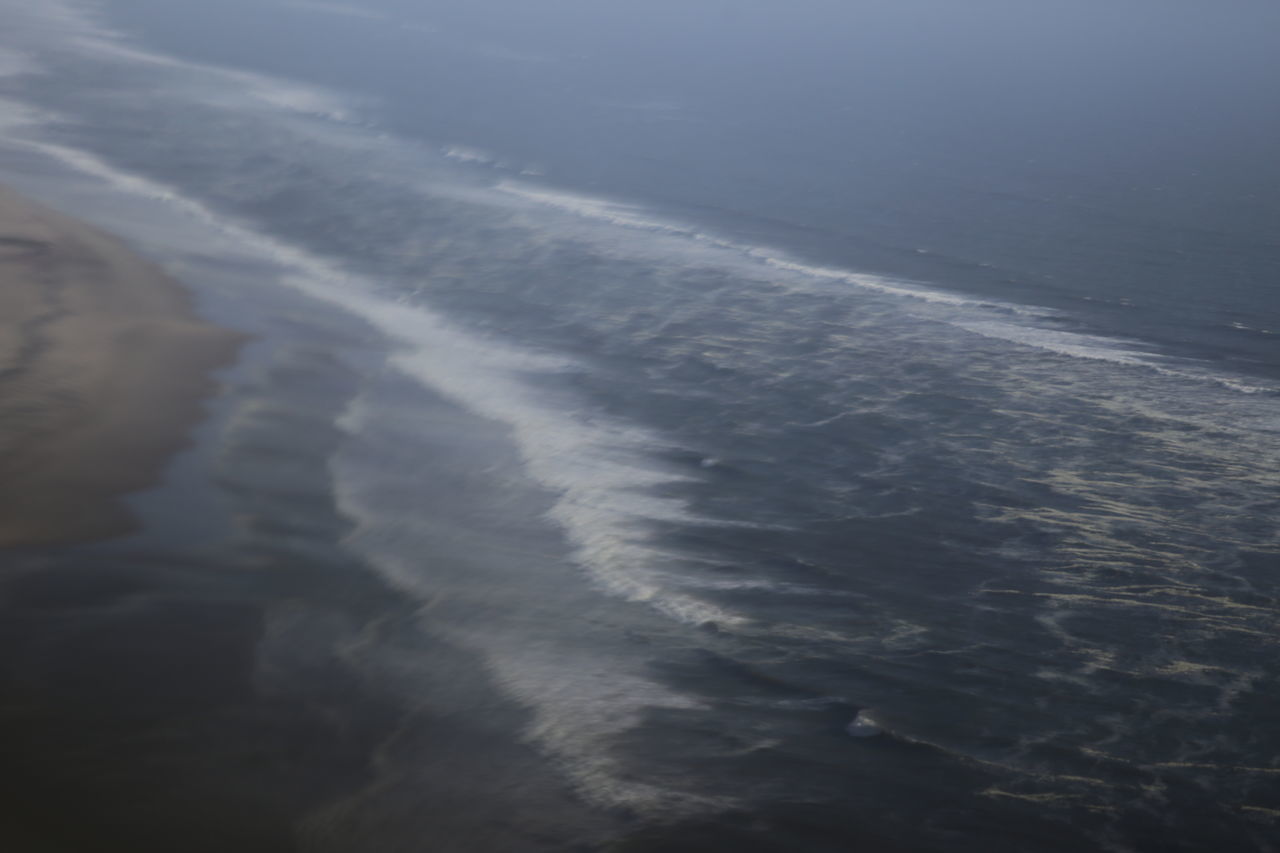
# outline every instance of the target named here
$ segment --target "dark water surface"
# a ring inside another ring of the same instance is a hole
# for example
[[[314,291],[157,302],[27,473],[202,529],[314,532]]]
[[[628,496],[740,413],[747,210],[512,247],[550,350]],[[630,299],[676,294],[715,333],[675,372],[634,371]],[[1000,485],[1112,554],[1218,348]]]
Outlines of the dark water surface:
[[[1280,809],[1276,661],[1280,413],[1277,166],[1266,144],[1276,129],[1270,7],[1242,4],[1230,15],[1132,2],[1104,12],[990,3],[967,15],[930,4],[801,4],[790,17],[765,4],[180,3],[116,0],[91,9],[0,2],[0,179],[120,231],[190,284],[208,317],[256,336],[165,486],[132,499],[149,528],[128,541],[13,558],[5,573],[8,793],[42,827],[69,811],[89,827],[70,849],[1001,851],[1275,850]],[[855,716],[882,733],[851,737]]]

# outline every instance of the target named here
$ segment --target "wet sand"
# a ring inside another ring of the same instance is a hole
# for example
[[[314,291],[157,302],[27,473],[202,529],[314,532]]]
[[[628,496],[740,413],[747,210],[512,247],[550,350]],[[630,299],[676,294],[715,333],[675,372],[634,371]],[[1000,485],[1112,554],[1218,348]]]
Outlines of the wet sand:
[[[156,483],[170,454],[184,445],[188,431],[201,414],[201,400],[215,388],[209,372],[230,362],[241,340],[239,335],[198,321],[186,293],[164,273],[106,234],[0,188],[0,547],[83,541],[129,532],[135,523],[118,496]]]

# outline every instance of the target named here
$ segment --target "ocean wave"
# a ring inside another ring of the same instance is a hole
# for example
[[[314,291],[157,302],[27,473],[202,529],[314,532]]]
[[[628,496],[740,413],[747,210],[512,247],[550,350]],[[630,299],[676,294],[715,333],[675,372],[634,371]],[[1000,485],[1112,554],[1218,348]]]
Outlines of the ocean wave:
[[[746,617],[664,587],[655,566],[666,564],[668,556],[651,546],[647,526],[658,522],[713,526],[731,524],[694,515],[681,500],[653,495],[657,489],[689,478],[646,461],[666,447],[658,436],[594,413],[574,411],[571,403],[548,405],[526,379],[527,374],[567,371],[573,364],[559,356],[511,347],[493,339],[465,333],[428,309],[376,295],[376,284],[345,271],[337,263],[271,237],[215,211],[166,184],[115,168],[98,156],[70,147],[29,138],[22,143],[126,192],[162,202],[293,272],[281,276],[285,283],[368,321],[398,347],[391,363],[412,378],[456,400],[477,414],[507,425],[531,475],[559,497],[549,515],[565,529],[588,576],[604,590],[632,601],[644,602],[680,621],[696,624],[712,621],[724,626],[744,623]],[[70,29],[74,41],[84,49],[139,63],[194,70],[231,81],[248,80],[273,93],[268,100],[290,110],[314,95],[322,100],[328,96],[258,75],[179,60],[130,47],[114,32],[82,17]]]
[[[647,463],[669,446],[648,431],[594,414],[543,402],[544,393],[525,380],[529,374],[567,371],[575,362],[553,354],[510,347],[494,339],[465,333],[430,311],[375,295],[375,286],[330,261],[236,223],[161,183],[116,169],[92,154],[53,144],[30,144],[81,172],[94,175],[127,192],[163,202],[290,270],[281,281],[369,322],[398,346],[390,362],[405,374],[485,417],[508,426],[532,476],[559,497],[551,513],[577,546],[579,560],[602,588],[629,600],[648,603],[682,622],[735,625],[747,619],[691,597],[670,593],[648,567],[668,558],[647,542],[646,524],[658,522],[713,526],[733,525],[691,513],[682,500],[652,495],[654,488],[689,480],[689,476]]]
[[[1250,326],[1239,321],[1228,324],[1230,328],[1240,331],[1248,332],[1256,334],[1270,336],[1280,334],[1280,331]]]
[[[688,577],[685,556],[658,546],[652,527],[726,524],[697,514],[686,501],[660,495],[670,487],[697,483],[703,474],[689,464],[678,470],[660,460],[673,444],[659,433],[595,411],[567,392],[555,398],[542,378],[586,369],[573,359],[468,331],[428,308],[382,295],[377,282],[349,272],[341,263],[263,233],[164,184],[116,169],[105,160],[83,151],[30,139],[23,143],[118,189],[158,201],[278,267],[284,284],[367,322],[396,347],[389,363],[403,376],[506,430],[528,473],[549,495],[550,517],[561,528],[582,574],[613,600],[641,604],[634,611],[659,614],[682,624],[713,624],[776,650],[775,639],[792,640],[846,662],[853,654],[914,654],[937,643],[922,626],[900,622],[889,633],[848,625],[848,631],[754,620],[699,593],[809,595],[811,587],[758,580],[697,581]],[[428,613],[423,624],[483,654],[493,679],[534,712],[528,736],[561,761],[587,797],[658,816],[727,805],[686,795],[675,785],[655,785],[614,761],[609,748],[619,735],[643,723],[648,709],[702,713],[704,704],[651,678],[641,662],[582,647],[583,625],[561,626],[542,614],[541,629],[561,631],[557,637],[501,635],[492,619],[475,619],[473,625],[445,625]],[[979,299],[858,272],[803,263],[780,251],[731,242],[632,205],[506,182],[493,191],[471,189],[471,199],[495,205],[495,197],[537,207],[539,228],[563,229],[546,207],[598,225],[614,237],[619,228],[646,233],[665,241],[649,250],[655,258],[674,245],[707,249],[713,262],[794,288],[842,296],[854,288],[922,313],[953,328],[1001,342],[994,358],[982,353],[982,365],[996,365],[1011,385],[1036,374],[1025,365],[1060,362],[1019,356],[1018,346],[1115,369],[1107,380],[1141,369],[1178,382],[1208,380],[1249,394],[1264,391],[1215,374],[1201,374],[1142,348],[1141,343],[1036,326],[1050,312]],[[369,560],[392,582],[429,600],[433,587],[419,550],[399,549]],[[342,508],[359,527],[352,543],[378,529],[416,521],[410,506],[401,519],[363,510],[359,488],[348,480],[337,485]],[[287,112],[308,112],[288,97],[274,100],[253,93],[254,101]],[[356,437],[366,428],[359,412],[350,412],[341,426]],[[190,65],[233,83],[237,72]],[[521,600],[497,613],[527,619]],[[939,362],[931,337],[911,339]],[[545,612],[576,617],[577,612],[550,601]],[[1232,702],[1238,682],[1230,681],[1219,704]],[[970,752],[954,751],[961,759],[981,761]],[[1096,370],[1080,367],[1074,373],[1091,378]],[[810,421],[809,427],[832,423],[836,417]],[[890,323],[886,338],[901,329]]]
[[[441,148],[441,152],[445,157],[458,162],[485,165],[494,165],[499,163],[499,158],[488,152],[478,148],[462,145],[449,145]]]
[[[0,97],[0,130],[8,134],[21,130],[40,126],[46,124],[55,118],[53,113],[32,106],[28,104]],[[1,143],[9,140],[0,140]]]
[[[1069,357],[1107,362],[1120,365],[1148,367],[1154,369],[1164,369],[1159,359],[1136,350],[1137,343],[1079,333],[1039,328],[996,321],[962,322],[954,324],[958,327],[985,337],[1011,342]]]
[[[157,201],[225,237],[234,245],[279,266],[283,283],[370,323],[397,347],[391,363],[409,377],[509,429],[531,476],[556,496],[550,515],[572,542],[575,560],[600,590],[689,624],[714,623],[727,628],[750,620],[668,585],[661,570],[673,557],[647,541],[646,524],[657,521],[699,525],[718,523],[691,513],[681,501],[648,495],[645,490],[687,478],[645,463],[646,457],[664,445],[639,428],[542,404],[540,394],[522,380],[528,373],[569,370],[573,362],[554,355],[517,349],[458,330],[434,314],[373,295],[371,284],[347,273],[325,259],[252,230],[155,181],[120,171],[91,154],[57,145],[31,143],[38,150],[121,191]],[[698,703],[619,668],[616,660],[576,663],[586,670],[580,678],[564,681],[565,650],[538,658],[538,646],[525,643],[496,647],[486,641],[482,647],[493,654],[487,661],[499,683],[535,710],[535,724],[528,734],[562,760],[585,794],[652,815],[716,806],[687,795],[626,778],[609,757],[605,741],[640,722],[646,707],[695,709]],[[401,588],[413,587],[412,566],[389,568]]]
[[[539,175],[543,170],[535,164],[519,164],[509,159],[477,147],[458,144],[440,146],[439,151],[446,159],[459,163],[490,168],[494,170],[525,175]]]
[[[1197,370],[1193,364],[1183,364],[1174,359],[1142,350],[1140,342],[996,321],[954,322],[957,327],[985,337],[1009,342],[1070,358],[1104,362],[1122,366],[1143,368],[1170,378],[1212,384],[1243,394],[1259,394],[1276,393],[1279,389],[1212,372]]]
[[[5,15],[37,37],[35,43],[44,48],[59,51],[71,50],[76,56],[112,60],[216,78],[234,86],[237,96],[241,98],[246,94],[263,105],[317,118],[343,123],[355,121],[358,115],[358,99],[329,90],[265,74],[177,58],[137,47],[122,33],[105,24],[85,8],[53,0],[33,8],[13,8],[16,4],[4,4]],[[34,70],[37,60],[29,57],[25,61]],[[4,76],[1,63],[0,76]]]
[[[496,184],[497,191],[529,203],[559,210],[572,217],[616,227],[646,232],[656,237],[683,240],[694,246],[725,250],[724,266],[745,262],[756,276],[773,274],[773,281],[804,289],[807,284],[842,285],[915,303],[956,311],[930,314],[929,318],[984,337],[1035,348],[1069,358],[1145,368],[1171,378],[1212,384],[1234,392],[1251,395],[1277,393],[1280,389],[1203,369],[1149,351],[1140,341],[1060,330],[1042,325],[1060,318],[1061,314],[1051,309],[980,298],[877,275],[801,261],[776,248],[744,244],[712,235],[691,225],[659,219],[642,206],[508,180]],[[1269,330],[1255,329],[1234,322],[1231,327],[1259,334],[1274,334]]]
[[[684,238],[703,245],[722,249],[771,271],[790,274],[792,278],[851,285],[862,289],[941,305],[997,309],[1009,313],[1033,313],[1042,317],[1050,313],[1044,308],[1031,309],[1013,304],[979,299],[871,274],[805,263],[790,257],[782,250],[765,246],[743,244],[708,233],[690,225],[655,218],[641,206],[513,181],[502,181],[496,187],[500,192],[582,218],[625,228]]]
[[[524,181],[505,179],[494,184],[492,193],[472,187],[432,187],[429,191],[487,205],[503,204],[502,198],[559,211],[576,220],[646,233],[655,237],[683,242],[687,247],[718,252],[718,257],[703,257],[702,261],[740,267],[757,277],[802,290],[818,285],[837,296],[845,288],[906,300],[911,304],[959,312],[929,316],[970,332],[1074,358],[1151,369],[1170,377],[1212,382],[1225,389],[1244,394],[1269,394],[1276,389],[1240,378],[1174,366],[1171,361],[1143,350],[1138,342],[1046,328],[1042,323],[1055,318],[1056,312],[1044,308],[982,298],[874,274],[804,262],[775,247],[741,243],[712,234],[696,226],[658,216],[636,204],[557,189]],[[84,51],[125,61],[183,69],[196,75],[209,75],[232,85],[241,99],[245,92],[262,105],[287,112],[349,124],[357,114],[358,99],[279,78],[209,64],[188,62],[137,48],[118,33],[82,15],[76,19],[58,3],[44,12],[74,33],[73,41]],[[439,149],[446,160],[515,170],[492,152],[458,142]],[[1234,328],[1262,335],[1272,332],[1233,323]],[[670,245],[651,247],[654,256],[669,254]],[[614,240],[608,233],[600,233],[603,243]]]

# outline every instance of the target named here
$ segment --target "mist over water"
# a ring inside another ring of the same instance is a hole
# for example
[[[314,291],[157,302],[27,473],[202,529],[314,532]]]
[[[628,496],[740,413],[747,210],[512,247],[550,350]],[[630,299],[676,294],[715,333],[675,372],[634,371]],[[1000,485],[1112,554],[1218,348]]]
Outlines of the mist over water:
[[[254,687],[267,696],[309,696],[340,673],[396,721],[369,735],[368,785],[314,806],[295,837],[304,850],[412,849],[425,832],[455,850],[1271,850],[1277,816],[1276,629],[1280,424],[1277,167],[1265,141],[1275,138],[1274,8],[1244,2],[1225,12],[1188,4],[734,3],[107,2],[0,6],[11,29],[0,37],[0,176],[117,230],[175,269],[213,319],[257,335],[188,466],[213,472],[136,499],[151,528],[104,551],[226,566],[268,604]],[[369,584],[346,610],[331,603],[324,584]],[[246,567],[288,565],[288,596]]]

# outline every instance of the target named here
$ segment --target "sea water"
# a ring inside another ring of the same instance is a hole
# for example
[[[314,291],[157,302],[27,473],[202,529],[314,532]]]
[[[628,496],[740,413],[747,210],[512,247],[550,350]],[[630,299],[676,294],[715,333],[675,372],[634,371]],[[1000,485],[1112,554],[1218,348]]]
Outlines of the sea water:
[[[291,565],[374,574],[429,642],[334,626],[302,607],[278,607],[260,652],[263,690],[288,690],[303,647],[325,643],[402,707],[482,715],[500,701],[518,783],[489,776],[490,752],[449,759],[469,806],[450,826],[555,819],[558,833],[628,837],[636,850],[1266,850],[1277,819],[1275,612],[1280,391],[1276,168],[1264,145],[1276,119],[1252,106],[1274,90],[1259,9],[1210,19],[1193,11],[1040,9],[810,3],[789,14],[767,4],[168,3],[115,0],[95,5],[6,3],[0,65],[6,180],[116,228],[182,274],[211,318],[257,335],[197,448],[176,464],[185,510],[139,495],[152,549],[290,555]],[[371,849],[422,830],[384,802],[433,802],[438,745],[399,750],[381,793],[315,818],[315,849]],[[567,849],[569,842],[474,835],[455,849]],[[1186,57],[1229,48],[1229,59],[1209,70]],[[442,664],[422,648],[447,648],[472,665]]]

